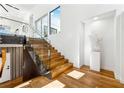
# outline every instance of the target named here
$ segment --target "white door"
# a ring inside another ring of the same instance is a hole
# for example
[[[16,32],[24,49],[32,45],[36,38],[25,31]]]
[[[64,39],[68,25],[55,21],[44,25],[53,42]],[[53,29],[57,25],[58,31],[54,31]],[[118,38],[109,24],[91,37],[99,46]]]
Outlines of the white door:
[[[5,64],[3,68],[2,74],[0,78],[0,83],[10,80],[11,76],[10,78],[10,53],[7,53],[6,56],[6,60]],[[2,58],[0,58],[1,63],[0,61],[1,64],[2,62]]]

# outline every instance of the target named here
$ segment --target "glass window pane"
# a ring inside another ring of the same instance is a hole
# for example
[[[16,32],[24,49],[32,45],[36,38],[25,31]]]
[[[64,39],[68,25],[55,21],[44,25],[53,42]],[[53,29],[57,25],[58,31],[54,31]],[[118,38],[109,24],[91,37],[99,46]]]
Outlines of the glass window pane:
[[[57,8],[50,13],[50,34],[55,34],[60,32],[60,16],[61,10],[59,6],[58,8]]]
[[[36,23],[36,29],[39,31],[41,31],[41,20],[38,20]]]
[[[42,36],[41,29],[41,19],[37,21],[36,24],[36,28],[35,37],[41,38],[40,37]]]
[[[43,17],[42,18],[42,35],[43,37],[47,37],[48,35],[48,15],[47,15]]]

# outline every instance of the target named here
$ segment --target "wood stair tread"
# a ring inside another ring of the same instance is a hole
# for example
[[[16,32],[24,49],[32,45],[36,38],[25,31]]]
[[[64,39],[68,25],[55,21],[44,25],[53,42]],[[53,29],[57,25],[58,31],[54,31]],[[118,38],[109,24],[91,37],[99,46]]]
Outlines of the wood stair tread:
[[[54,78],[62,73],[68,69],[74,66],[73,65],[72,63],[65,63],[65,64],[58,66],[55,68],[51,70],[51,71],[52,76],[50,77]]]
[[[68,60],[63,58],[62,59],[58,59],[51,61],[43,61],[43,63],[47,65],[49,63],[50,63],[49,66],[50,64],[50,69],[52,69],[60,65],[64,65],[63,64],[68,62]]]
[[[44,50],[46,49],[40,50],[42,49],[37,49],[34,51],[41,52],[46,52],[50,49],[48,49]],[[55,49],[49,51],[53,52],[59,52]]]
[[[48,50],[46,51],[42,50],[44,51],[40,51],[36,50],[36,53],[40,55],[47,55],[48,54]],[[56,50],[55,51],[51,51],[50,50],[51,54],[58,53]]]
[[[54,52],[56,53],[51,53],[51,57],[53,55],[60,54],[60,52]],[[41,56],[45,56],[49,54],[47,53],[43,53],[45,54],[38,54]]]
[[[63,60],[55,61],[50,63],[50,69],[54,69],[56,67],[64,64],[68,62],[68,60],[66,59],[61,59]]]
[[[65,58],[63,57],[65,56],[58,56],[60,57],[51,58],[50,61],[51,62],[57,61]],[[47,58],[45,59],[42,60],[44,61],[49,61],[49,59]]]
[[[50,60],[54,61],[56,61],[57,57],[59,61],[59,57],[60,59],[64,56],[62,55],[54,55],[56,56],[52,56],[51,55]],[[49,57],[48,56],[42,57],[43,56],[39,57],[42,61],[46,62],[49,61]],[[55,59],[56,60],[54,60],[54,59]]]
[[[33,49],[42,50],[48,50],[48,49],[52,50],[56,49],[54,47],[42,46],[35,45],[31,47],[35,48]]]
[[[62,55],[58,52],[59,53],[52,53],[50,56],[50,58],[53,58],[61,56]],[[44,54],[46,55],[40,55],[38,56],[42,59],[46,58],[49,58],[48,54]]]

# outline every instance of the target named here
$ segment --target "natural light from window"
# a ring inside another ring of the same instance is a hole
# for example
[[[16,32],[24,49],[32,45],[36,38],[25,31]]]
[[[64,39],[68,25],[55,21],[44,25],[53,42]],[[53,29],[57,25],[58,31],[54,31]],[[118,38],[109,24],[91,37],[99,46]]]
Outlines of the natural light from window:
[[[51,27],[50,31],[50,34],[55,34],[60,32],[60,16],[61,10],[60,6],[58,7],[52,11],[50,13],[50,24],[51,22],[50,29]]]

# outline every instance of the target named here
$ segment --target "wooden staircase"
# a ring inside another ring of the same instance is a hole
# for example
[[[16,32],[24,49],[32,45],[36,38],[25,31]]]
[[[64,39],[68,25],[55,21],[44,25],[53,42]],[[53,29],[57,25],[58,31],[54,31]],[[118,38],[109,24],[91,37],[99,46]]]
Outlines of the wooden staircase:
[[[56,50],[55,47],[54,47],[44,40],[40,39],[29,39],[29,42],[32,46],[36,54],[39,56],[40,60],[42,60],[43,63],[47,65],[49,64],[49,69],[51,73],[51,78],[54,78],[61,74],[66,70],[73,67],[73,64],[72,63],[68,63],[70,62],[66,59],[65,59],[63,55],[61,55],[61,53]],[[48,50],[50,50],[50,59],[48,55],[48,54]]]

